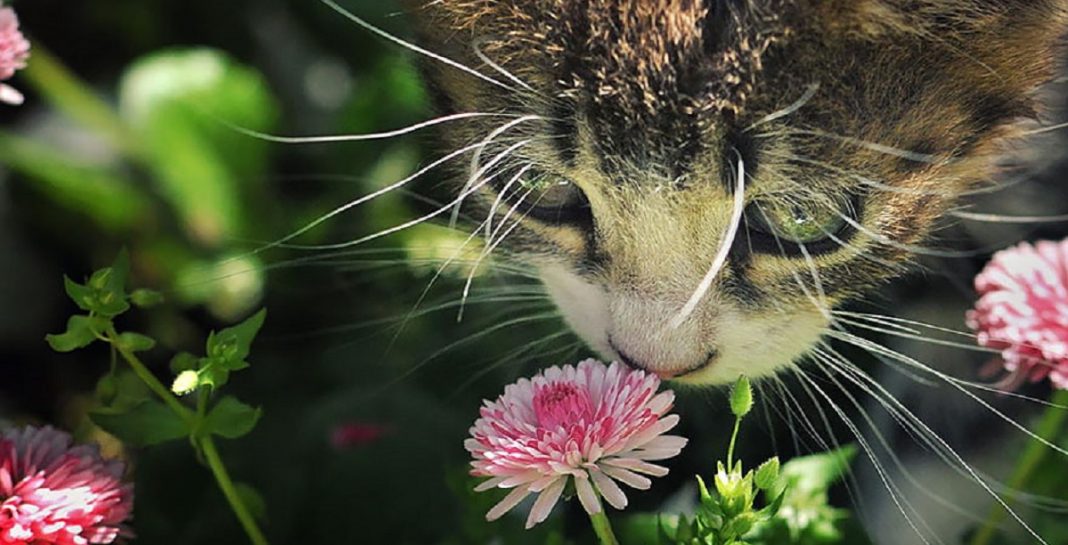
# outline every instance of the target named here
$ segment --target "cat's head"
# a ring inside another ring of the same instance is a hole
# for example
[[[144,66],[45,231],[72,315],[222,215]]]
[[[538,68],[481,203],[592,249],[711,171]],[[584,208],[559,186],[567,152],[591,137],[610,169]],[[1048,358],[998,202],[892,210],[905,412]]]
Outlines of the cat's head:
[[[958,195],[988,175],[999,141],[1011,134],[1010,123],[1034,112],[1033,91],[1051,76],[1056,47],[1066,23],[1066,0],[441,0],[412,6],[424,47],[483,73],[482,79],[443,63],[426,65],[432,88],[443,111],[501,113],[514,117],[479,117],[453,126],[445,132],[451,149],[482,143],[473,172],[458,176],[457,191],[471,193],[463,206],[477,218],[492,217],[490,232],[536,270],[573,329],[605,356],[690,383],[715,383],[772,373],[809,351],[829,324],[828,309],[902,272],[914,246],[922,244]],[[735,207],[740,173],[744,180],[744,206]],[[738,231],[721,253],[735,223]]]

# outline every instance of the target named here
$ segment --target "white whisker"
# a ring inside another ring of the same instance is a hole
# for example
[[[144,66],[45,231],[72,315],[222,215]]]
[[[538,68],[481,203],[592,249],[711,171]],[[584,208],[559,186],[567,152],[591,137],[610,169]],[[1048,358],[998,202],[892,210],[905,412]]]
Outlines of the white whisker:
[[[741,154],[736,151],[738,158],[738,166],[732,213],[729,223],[720,244],[719,249],[708,271],[690,298],[680,311],[670,322],[671,328],[677,328],[691,316],[699,304],[711,288],[714,281],[724,266],[741,224],[745,206],[745,165]]]
[[[237,125],[225,120],[219,120],[230,128],[245,135],[270,142],[290,144],[309,144],[351,142],[388,139],[413,133],[422,129],[460,120],[485,117],[520,117],[514,114],[470,112],[447,115],[433,119],[417,123],[398,129],[377,133],[310,136],[294,136],[276,135],[258,131]]]
[[[319,0],[324,4],[351,21],[376,35],[412,51],[467,73],[484,81],[505,89],[514,91],[514,88],[491,77],[485,75],[461,63],[418,46],[393,35],[367,22],[339,5],[332,0]]]

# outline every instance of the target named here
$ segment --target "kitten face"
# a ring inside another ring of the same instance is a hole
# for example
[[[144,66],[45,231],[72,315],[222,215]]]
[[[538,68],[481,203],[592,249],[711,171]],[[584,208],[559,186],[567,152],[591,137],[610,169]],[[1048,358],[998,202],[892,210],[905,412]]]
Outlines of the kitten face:
[[[452,149],[483,142],[474,176],[460,176],[458,191],[472,194],[465,206],[509,233],[502,243],[535,268],[570,324],[601,355],[689,383],[716,383],[772,373],[809,351],[830,322],[829,309],[897,275],[959,193],[988,176],[997,142],[1009,135],[1009,122],[1032,112],[1031,92],[1050,77],[1054,46],[1065,27],[1066,0],[715,0],[443,0],[415,8],[425,47],[482,71],[511,90],[438,64],[426,67],[442,109],[452,112],[503,112],[519,118],[479,118],[447,133]],[[705,294],[699,288],[724,248],[726,260]],[[736,198],[744,188],[744,213],[738,224]],[[698,303],[692,312],[679,314],[691,299]]]

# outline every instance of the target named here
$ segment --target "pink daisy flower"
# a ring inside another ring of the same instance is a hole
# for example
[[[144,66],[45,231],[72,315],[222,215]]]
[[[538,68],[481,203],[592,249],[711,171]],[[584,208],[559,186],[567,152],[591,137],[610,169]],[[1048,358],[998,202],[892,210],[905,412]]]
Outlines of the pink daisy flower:
[[[669,469],[649,462],[675,457],[688,442],[684,437],[664,435],[680,421],[677,415],[666,415],[673,405],[674,395],[670,390],[657,394],[660,381],[655,375],[627,368],[618,363],[607,366],[595,360],[586,360],[575,366],[552,367],[530,379],[523,379],[512,385],[494,402],[485,402],[464,446],[474,457],[472,475],[490,478],[475,489],[481,491],[497,488],[513,489],[508,495],[487,513],[487,520],[496,520],[533,493],[538,495],[525,525],[529,528],[545,520],[570,481],[584,509],[592,515],[602,512],[601,497],[618,510],[627,507],[627,497],[615,481],[643,491],[651,486],[650,476],[659,477],[667,474]]]
[[[14,11],[9,8],[0,7],[0,81],[11,78],[17,70],[24,68],[29,57],[30,45],[19,30],[19,21]],[[23,103],[23,97],[18,91],[7,85],[0,83],[0,102],[17,105]]]
[[[72,446],[71,435],[49,427],[39,428],[12,429],[0,436],[0,545],[77,545],[113,543],[119,536],[127,533],[121,523],[130,516],[133,500],[132,486],[122,483],[124,464],[120,461],[104,461],[95,446]]]
[[[1037,381],[1048,377],[1056,388],[1068,389],[1068,240],[1059,242],[1043,241],[1034,244],[1024,243],[997,253],[975,280],[975,286],[980,296],[975,308],[967,314],[967,325],[976,331],[979,344],[1000,351],[1004,367],[1016,381],[1026,379]]]

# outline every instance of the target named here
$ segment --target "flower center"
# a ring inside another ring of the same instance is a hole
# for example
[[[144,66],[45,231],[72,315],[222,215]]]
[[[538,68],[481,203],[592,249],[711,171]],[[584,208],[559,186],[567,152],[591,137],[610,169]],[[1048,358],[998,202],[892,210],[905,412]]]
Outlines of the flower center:
[[[588,392],[572,383],[560,382],[554,382],[539,388],[533,399],[533,406],[539,426],[543,428],[551,428],[566,427],[583,421],[589,422],[593,415],[593,409]]]

